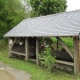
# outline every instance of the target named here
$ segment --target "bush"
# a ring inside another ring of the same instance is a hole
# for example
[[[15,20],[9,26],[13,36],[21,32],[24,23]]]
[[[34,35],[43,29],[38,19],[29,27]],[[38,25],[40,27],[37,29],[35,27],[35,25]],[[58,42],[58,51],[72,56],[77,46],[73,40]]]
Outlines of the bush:
[[[47,70],[50,71],[52,70],[52,66],[56,61],[55,57],[56,59],[55,55],[53,58],[51,48],[47,47],[46,47],[43,53],[40,54],[39,57],[40,60],[44,59],[44,61],[41,61],[41,65],[45,65],[43,66],[47,67]]]

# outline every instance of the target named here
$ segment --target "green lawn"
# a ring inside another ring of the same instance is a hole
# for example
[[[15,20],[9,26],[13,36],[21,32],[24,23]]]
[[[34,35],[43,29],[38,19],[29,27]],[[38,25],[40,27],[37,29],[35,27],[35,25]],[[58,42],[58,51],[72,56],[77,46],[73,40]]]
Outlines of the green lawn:
[[[31,74],[32,74],[31,80],[80,80],[80,76],[76,76],[71,73],[69,73],[59,70],[54,70],[53,73],[51,73],[47,72],[47,70],[41,67],[36,65],[33,63],[24,61],[17,59],[9,58],[8,55],[8,47],[4,40],[0,40],[0,61],[2,61],[2,62],[11,66],[15,68],[23,70]]]

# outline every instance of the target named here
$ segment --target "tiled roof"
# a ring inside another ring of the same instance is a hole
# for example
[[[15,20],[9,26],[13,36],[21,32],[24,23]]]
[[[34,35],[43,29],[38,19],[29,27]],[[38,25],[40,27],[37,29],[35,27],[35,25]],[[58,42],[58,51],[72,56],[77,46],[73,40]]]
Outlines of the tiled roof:
[[[31,37],[42,36],[40,37],[45,36],[78,36],[80,31],[80,10],[75,10],[77,11],[64,12],[56,14],[49,15],[45,16],[38,17],[25,19],[16,26],[14,28],[4,35],[4,37]]]

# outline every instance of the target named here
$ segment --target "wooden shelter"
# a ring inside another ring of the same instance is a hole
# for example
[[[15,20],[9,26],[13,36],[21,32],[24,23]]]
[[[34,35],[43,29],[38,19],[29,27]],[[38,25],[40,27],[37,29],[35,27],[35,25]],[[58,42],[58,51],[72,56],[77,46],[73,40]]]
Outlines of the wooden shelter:
[[[5,33],[4,37],[9,37],[9,56],[12,57],[14,53],[15,54],[24,56],[26,61],[30,60],[31,59],[35,61],[36,61],[37,66],[39,63],[38,55],[39,51],[39,41],[40,43],[39,39],[43,37],[56,37],[56,38],[58,41],[68,53],[74,61],[72,62],[57,60],[57,63],[60,63],[69,65],[74,66],[74,72],[76,75],[79,74],[80,70],[80,40],[79,42],[80,37],[78,36],[80,36],[79,31],[80,33],[80,10],[76,10],[78,11],[64,12],[56,14],[49,15],[45,16],[37,17],[33,18],[25,19],[21,22],[15,27],[6,34]],[[73,39],[74,51],[72,52],[68,46],[67,47],[63,41],[62,41],[60,37],[72,37]],[[35,59],[33,59],[29,56],[34,53],[36,57]],[[29,52],[32,50],[33,53]],[[21,41],[22,39],[22,43]]]

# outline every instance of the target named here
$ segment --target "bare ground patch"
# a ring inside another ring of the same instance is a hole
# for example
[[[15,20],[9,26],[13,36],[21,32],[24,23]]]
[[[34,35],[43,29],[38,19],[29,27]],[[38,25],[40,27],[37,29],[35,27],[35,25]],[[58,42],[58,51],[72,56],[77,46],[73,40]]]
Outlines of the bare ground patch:
[[[30,78],[31,76],[32,75],[24,71],[10,67],[10,66],[5,64],[1,62],[0,63],[0,70],[3,70],[8,72],[14,76],[15,78],[15,80],[32,80]]]

